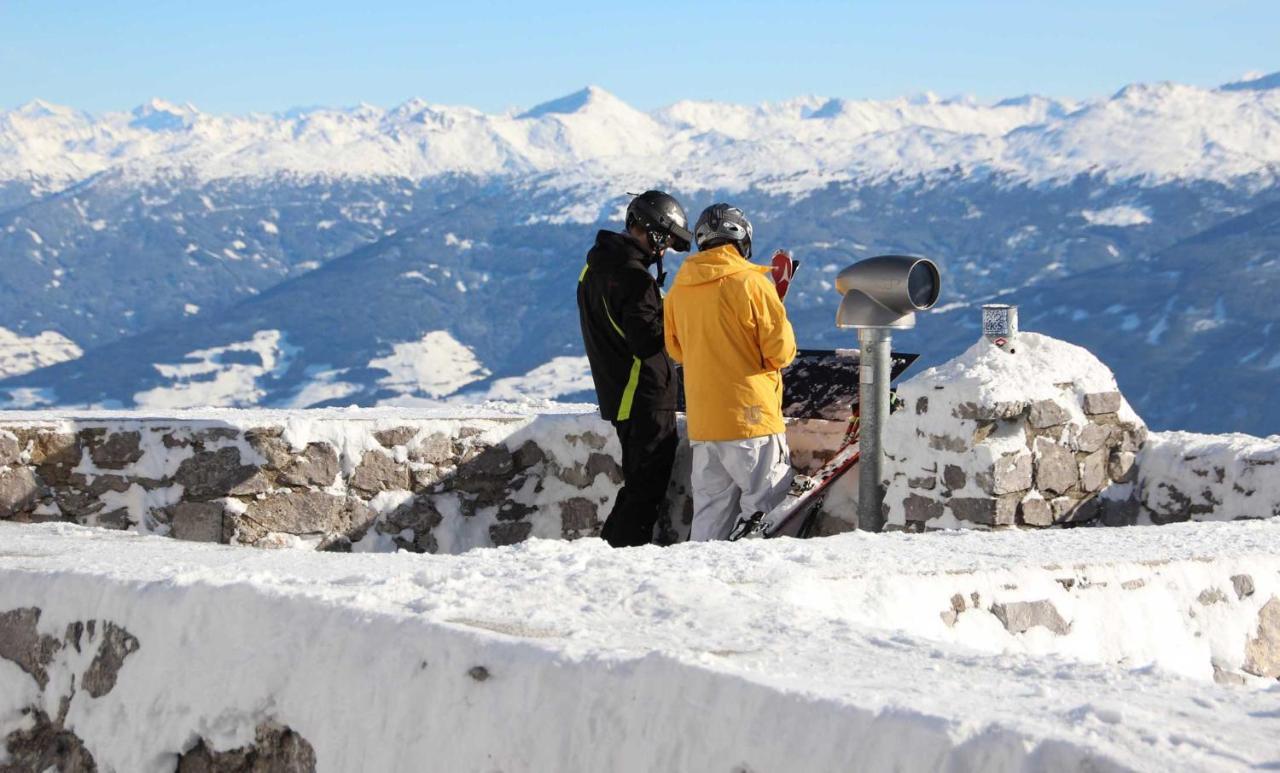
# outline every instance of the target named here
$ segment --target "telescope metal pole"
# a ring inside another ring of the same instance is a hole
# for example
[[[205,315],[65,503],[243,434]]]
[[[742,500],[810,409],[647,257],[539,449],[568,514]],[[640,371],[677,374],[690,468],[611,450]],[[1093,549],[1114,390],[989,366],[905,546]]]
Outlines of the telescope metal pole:
[[[862,328],[858,331],[860,347],[859,401],[860,405],[860,437],[858,529],[877,532],[883,529],[884,522],[883,505],[885,490],[882,484],[883,454],[882,442],[883,424],[889,413],[889,389],[891,377],[891,331],[887,328]]]

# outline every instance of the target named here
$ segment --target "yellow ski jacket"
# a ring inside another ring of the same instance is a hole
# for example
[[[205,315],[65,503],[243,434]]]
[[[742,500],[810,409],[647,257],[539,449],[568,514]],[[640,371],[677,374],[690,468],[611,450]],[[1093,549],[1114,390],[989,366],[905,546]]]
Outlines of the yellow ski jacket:
[[[667,351],[675,361],[683,363],[689,439],[701,441],[738,440],[783,432],[781,369],[793,360],[797,351],[794,333],[772,281],[766,276],[771,269],[745,261],[733,245],[724,245],[691,255],[679,271],[664,304],[664,335]]]

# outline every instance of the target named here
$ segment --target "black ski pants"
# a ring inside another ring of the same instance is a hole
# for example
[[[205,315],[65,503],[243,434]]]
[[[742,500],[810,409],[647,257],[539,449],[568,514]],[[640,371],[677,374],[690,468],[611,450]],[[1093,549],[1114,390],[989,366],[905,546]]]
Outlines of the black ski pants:
[[[601,531],[601,537],[614,547],[638,546],[651,543],[655,526],[668,489],[678,443],[674,410],[642,410],[634,412],[629,420],[613,422],[621,444],[624,484]]]

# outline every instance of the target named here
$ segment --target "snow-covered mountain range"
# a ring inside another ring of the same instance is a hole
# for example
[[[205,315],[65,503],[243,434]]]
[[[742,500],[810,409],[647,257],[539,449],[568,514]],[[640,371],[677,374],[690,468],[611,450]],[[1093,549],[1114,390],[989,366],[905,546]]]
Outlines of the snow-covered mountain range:
[[[173,173],[201,180],[295,176],[422,179],[448,174],[503,176],[548,173],[561,183],[627,178],[679,180],[684,189],[738,189],[762,183],[769,189],[803,190],[834,181],[876,181],[892,177],[962,173],[1000,175],[1020,183],[1064,182],[1082,174],[1156,182],[1191,179],[1229,181],[1251,176],[1273,180],[1280,155],[1280,93],[1270,79],[1264,78],[1211,90],[1169,83],[1127,86],[1110,97],[1082,102],[1025,96],[987,105],[968,99],[940,99],[933,95],[885,101],[804,98],[753,107],[687,100],[651,113],[642,112],[595,86],[525,111],[492,116],[470,108],[433,105],[417,98],[389,110],[366,105],[348,109],[317,109],[273,115],[219,116],[156,99],[129,112],[98,115],[36,101],[0,115],[0,179],[37,181],[48,190],[115,169],[138,181]]]
[[[953,355],[976,333],[976,305],[991,298],[1023,304],[1023,324],[1098,349],[1144,416],[1156,426],[1280,432],[1280,410],[1265,399],[1280,371],[1280,78],[1272,75],[1210,89],[1168,83],[1128,86],[1109,97],[1080,101],[1025,96],[990,104],[931,96],[875,102],[808,97],[759,107],[688,101],[644,113],[594,86],[532,109],[497,115],[414,100],[389,110],[370,106],[224,117],[160,101],[101,117],[39,101],[0,114],[0,272],[0,404],[190,405],[204,402],[295,406],[437,399],[588,396],[571,289],[595,227],[615,227],[628,191],[665,186],[684,198],[692,215],[712,201],[731,198],[755,219],[761,249],[787,245],[806,263],[789,302],[803,345],[850,346],[851,336],[832,329],[834,271],[857,258],[898,250],[930,255],[945,268],[947,285],[941,311],[900,342],[935,361]]]

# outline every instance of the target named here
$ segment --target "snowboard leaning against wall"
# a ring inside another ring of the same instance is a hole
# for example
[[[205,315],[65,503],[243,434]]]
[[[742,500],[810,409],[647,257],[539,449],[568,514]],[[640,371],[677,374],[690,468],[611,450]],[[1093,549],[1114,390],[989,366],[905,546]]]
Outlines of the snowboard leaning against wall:
[[[667,248],[688,252],[691,239],[684,210],[672,196],[659,191],[648,191],[634,198],[627,209],[624,232],[599,231],[579,279],[577,294],[581,328],[601,415],[615,427],[622,449],[623,486],[600,534],[613,547],[637,546],[651,543],[656,522],[669,484],[677,446],[675,415],[678,388],[673,366],[664,349],[662,294],[662,258]],[[655,279],[649,268],[656,264],[659,278]]]

